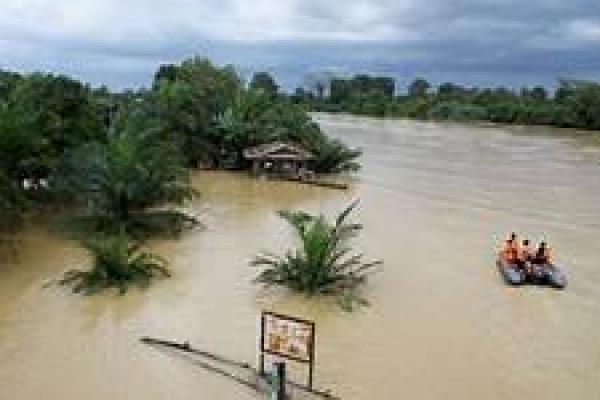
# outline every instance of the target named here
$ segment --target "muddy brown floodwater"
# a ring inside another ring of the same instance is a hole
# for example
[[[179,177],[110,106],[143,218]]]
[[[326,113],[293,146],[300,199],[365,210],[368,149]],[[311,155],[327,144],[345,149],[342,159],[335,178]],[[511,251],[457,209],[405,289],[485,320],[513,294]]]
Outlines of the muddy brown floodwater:
[[[600,144],[593,134],[540,128],[479,126],[378,120],[343,116],[315,115],[325,131],[364,149],[364,170],[357,175],[349,192],[278,182],[255,181],[244,174],[200,172],[193,179],[203,195],[188,208],[201,215],[208,228],[187,233],[178,240],[153,243],[152,248],[171,260],[174,277],[156,282],[146,291],[133,289],[122,297],[110,293],[84,298],[54,285],[44,289],[44,283],[61,275],[61,271],[87,264],[86,254],[75,244],[33,224],[20,236],[18,258],[3,256],[0,274],[0,400],[136,400],[257,399],[256,393],[182,359],[140,344],[137,339],[144,335],[190,341],[194,345],[241,360],[256,361],[259,310],[269,309],[315,320],[317,328],[317,385],[330,388],[345,399],[596,399],[600,397]],[[373,305],[352,314],[341,312],[334,302],[297,297],[280,290],[263,291],[251,284],[255,272],[247,263],[261,249],[280,251],[291,243],[290,231],[274,212],[286,208],[334,213],[359,196],[362,202],[356,217],[366,226],[358,244],[369,255],[385,260],[384,270],[373,277],[363,292]],[[569,269],[570,285],[564,292],[532,287],[516,289],[503,286],[493,265],[497,242],[512,229],[535,240],[547,239],[556,250],[558,261]]]

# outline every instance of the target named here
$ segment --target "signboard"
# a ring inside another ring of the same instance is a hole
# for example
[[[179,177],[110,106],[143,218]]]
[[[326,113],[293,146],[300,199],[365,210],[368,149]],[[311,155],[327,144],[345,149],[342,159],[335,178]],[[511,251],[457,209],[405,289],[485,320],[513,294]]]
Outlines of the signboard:
[[[270,312],[263,312],[261,318],[261,342],[260,346],[261,356],[261,372],[264,372],[264,353],[269,354],[292,360],[297,362],[309,364],[308,388],[312,388],[312,383],[314,360],[315,324],[313,322]]]

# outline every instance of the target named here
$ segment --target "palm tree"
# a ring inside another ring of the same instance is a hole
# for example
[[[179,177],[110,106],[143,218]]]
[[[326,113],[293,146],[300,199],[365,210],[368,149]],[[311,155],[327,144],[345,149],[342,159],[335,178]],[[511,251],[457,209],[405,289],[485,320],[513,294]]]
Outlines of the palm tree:
[[[354,149],[350,148],[342,142],[336,139],[331,139],[323,135],[312,148],[316,158],[314,162],[314,167],[317,172],[326,173],[330,173],[351,172],[358,171],[361,167],[357,160],[362,155],[362,151],[358,149]]]
[[[180,204],[198,194],[190,185],[183,159],[175,144],[160,140],[150,130],[139,133],[125,130],[121,132],[109,134],[106,143],[92,143],[82,146],[69,157],[55,178],[55,186],[62,192],[87,205],[87,213],[81,220],[87,228],[104,233],[114,233],[124,225],[128,233],[138,236],[145,236],[163,231],[174,233],[189,225],[197,223],[195,219],[173,210],[165,210],[164,206],[171,204]]]
[[[239,92],[232,104],[217,120],[217,126],[222,145],[228,152],[236,154],[241,167],[242,153],[245,148],[274,141],[290,142],[300,144],[313,152],[315,156],[313,167],[317,173],[334,173],[355,171],[361,168],[357,160],[363,153],[359,150],[350,148],[339,140],[330,138],[323,133],[318,125],[314,124],[307,113],[300,107],[283,100],[266,95],[261,91],[248,90]]]
[[[295,212],[283,211],[279,213],[295,230],[300,240],[300,247],[281,256],[268,253],[259,254],[250,265],[264,267],[255,281],[266,286],[279,285],[285,286],[294,291],[314,295],[337,295],[344,309],[351,309],[354,303],[366,304],[365,300],[357,296],[356,289],[365,283],[368,275],[382,261],[362,262],[363,254],[353,254],[351,249],[347,244],[348,240],[356,236],[363,226],[359,224],[345,222],[357,205],[356,201],[341,213],[333,224],[329,223],[323,215],[314,216],[304,212]]]
[[[146,287],[154,276],[170,277],[166,260],[153,254],[141,251],[139,243],[132,242],[123,230],[119,234],[104,238],[84,242],[84,246],[91,254],[93,258],[93,264],[91,269],[86,271],[78,270],[68,271],[59,283],[63,285],[73,285],[73,292],[83,292],[87,294],[92,294],[104,289],[112,287],[118,288],[121,294],[125,293],[130,284],[135,283]]]

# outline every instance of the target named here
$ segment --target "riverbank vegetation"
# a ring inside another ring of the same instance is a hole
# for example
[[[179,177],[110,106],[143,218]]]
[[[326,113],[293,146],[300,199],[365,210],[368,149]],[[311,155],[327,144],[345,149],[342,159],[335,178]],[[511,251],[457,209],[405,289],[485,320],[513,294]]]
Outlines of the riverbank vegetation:
[[[258,255],[250,264],[262,269],[255,281],[266,286],[284,286],[294,291],[312,296],[317,295],[335,295],[344,309],[351,310],[356,304],[363,305],[367,304],[366,300],[357,295],[357,289],[365,283],[369,275],[382,261],[363,262],[363,255],[353,253],[348,241],[356,236],[362,230],[362,225],[346,221],[358,203],[355,202],[341,212],[333,223],[329,222],[324,215],[315,216],[301,211],[295,212],[283,211],[278,214],[292,226],[299,240],[299,247],[282,255],[263,253]]]
[[[190,170],[198,167],[242,170],[251,167],[243,157],[243,149],[275,141],[294,142],[315,154],[314,169],[318,174],[356,170],[360,152],[326,136],[301,107],[282,94],[266,73],[259,73],[246,85],[232,66],[220,67],[203,58],[191,58],[177,65],[163,65],[158,68],[151,88],[115,93],[105,87],[93,88],[70,77],[39,73],[24,75],[0,70],[0,226],[0,239],[17,228],[26,210],[60,210],[69,221],[68,225],[94,257],[94,268],[89,272],[67,274],[65,282],[75,282],[75,288],[94,290],[116,285],[123,290],[126,281],[146,280],[165,266],[151,255],[139,252],[138,241],[160,234],[176,234],[199,223],[194,217],[180,211],[176,208],[198,195],[188,179]]]
[[[406,94],[397,95],[394,78],[358,75],[349,79],[334,78],[325,80],[312,88],[300,88],[290,97],[298,104],[302,104],[312,111],[339,112],[379,117],[405,118],[427,120],[447,120],[463,122],[474,121],[487,121],[497,123],[535,125],[546,125],[569,128],[600,130],[600,84],[593,82],[561,79],[553,92],[541,86],[527,87],[516,90],[504,87],[488,88],[467,87],[451,83],[444,83],[435,88],[424,78],[417,78],[409,86]]]

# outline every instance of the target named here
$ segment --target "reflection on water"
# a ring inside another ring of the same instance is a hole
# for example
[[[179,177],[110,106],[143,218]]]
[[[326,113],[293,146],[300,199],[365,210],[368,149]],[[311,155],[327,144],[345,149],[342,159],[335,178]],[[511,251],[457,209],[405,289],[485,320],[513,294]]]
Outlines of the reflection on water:
[[[43,288],[45,282],[60,275],[63,270],[86,264],[86,255],[76,244],[47,233],[41,228],[29,227],[19,239],[19,257],[2,259],[0,286],[0,398],[17,400],[82,398],[92,400],[117,399],[257,399],[253,392],[196,367],[185,360],[146,348],[136,340],[144,335],[192,341],[194,345],[242,360],[256,360],[259,311],[267,308],[317,321],[317,382],[348,399],[447,399],[600,398],[600,341],[600,271],[598,267],[600,232],[600,148],[593,134],[539,128],[474,126],[379,120],[340,116],[316,115],[324,130],[364,149],[364,167],[350,193],[289,183],[255,181],[244,174],[198,173],[194,179],[203,196],[188,207],[202,216],[208,228],[188,233],[179,240],[153,242],[152,248],[171,259],[174,278],[157,282],[147,291],[132,290],[124,297],[109,293],[85,299],[58,287]],[[308,299],[278,290],[262,291],[250,283],[256,272],[247,263],[260,250],[280,251],[291,243],[291,232],[274,212],[287,207],[335,213],[355,197],[362,199],[357,215],[366,226],[359,244],[369,256],[385,259],[384,270],[364,289],[373,306],[357,313],[342,313],[333,302]],[[548,239],[570,273],[570,287],[563,292],[537,288],[514,289],[503,287],[492,265],[496,242],[510,230],[519,230],[534,240]]]

